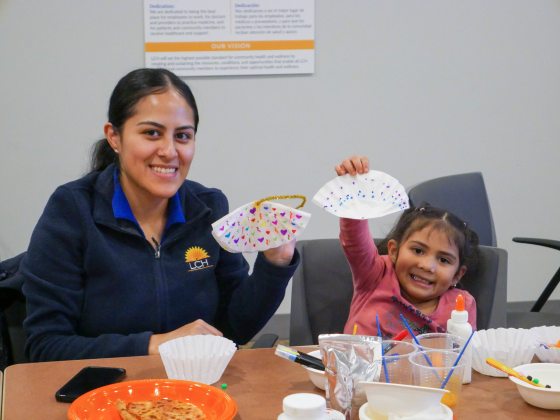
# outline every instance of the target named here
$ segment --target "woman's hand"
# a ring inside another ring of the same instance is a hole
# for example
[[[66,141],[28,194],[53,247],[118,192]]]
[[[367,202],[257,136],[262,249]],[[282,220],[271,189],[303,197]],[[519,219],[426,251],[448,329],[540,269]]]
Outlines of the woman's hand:
[[[294,238],[294,240],[275,248],[270,249],[263,251],[263,253],[268,262],[274,265],[281,266],[285,266],[289,265],[293,257],[296,242]]]
[[[224,336],[221,332],[203,320],[199,319],[166,334],[153,334],[149,340],[148,354],[159,354],[159,350],[158,347],[165,342],[180,337],[194,335],[209,335]]]
[[[369,172],[369,159],[365,156],[359,156],[355,155],[344,160],[339,165],[335,166],[335,170],[338,176],[349,174],[353,176],[357,174],[363,174]]]

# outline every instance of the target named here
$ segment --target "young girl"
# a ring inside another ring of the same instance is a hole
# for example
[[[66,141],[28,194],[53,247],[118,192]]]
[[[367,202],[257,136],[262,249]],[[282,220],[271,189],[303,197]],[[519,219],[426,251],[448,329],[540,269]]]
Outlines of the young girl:
[[[377,335],[376,314],[384,337],[389,339],[404,329],[400,314],[404,316],[416,334],[446,331],[446,323],[455,304],[456,297],[461,293],[465,299],[465,307],[469,314],[469,322],[476,330],[476,304],[474,298],[467,291],[454,288],[468,270],[474,273],[478,260],[478,236],[456,216],[447,211],[426,205],[405,211],[380,248],[383,252],[386,246],[387,255],[381,255],[370,234],[367,220],[340,219],[340,240],[353,274],[354,292],[349,315],[344,332],[351,335],[357,329],[357,334]],[[369,169],[368,158],[361,156],[355,156],[345,160],[335,168],[338,175],[348,174],[353,175],[367,173]]]

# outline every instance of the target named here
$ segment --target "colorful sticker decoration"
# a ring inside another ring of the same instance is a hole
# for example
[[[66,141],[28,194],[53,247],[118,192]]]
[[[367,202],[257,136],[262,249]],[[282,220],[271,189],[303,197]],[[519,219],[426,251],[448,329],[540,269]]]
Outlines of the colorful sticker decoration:
[[[361,174],[354,176],[348,174],[337,177],[325,184],[313,197],[313,202],[320,207],[336,216],[354,219],[367,219],[380,217],[409,208],[409,199],[403,186],[393,177],[383,172],[372,170],[365,174]]]
[[[305,204],[305,196],[276,196],[246,204],[236,209],[212,224],[212,234],[218,243],[227,251],[236,253],[243,252],[257,252],[277,247],[292,240],[301,234],[309,222],[311,214],[267,199],[290,198],[302,198]]]

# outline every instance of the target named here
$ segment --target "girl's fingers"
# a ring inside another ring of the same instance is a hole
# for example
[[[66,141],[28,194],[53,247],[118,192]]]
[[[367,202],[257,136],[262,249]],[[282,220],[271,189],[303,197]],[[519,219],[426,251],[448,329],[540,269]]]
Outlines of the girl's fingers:
[[[367,157],[363,156],[354,156],[350,158],[352,165],[355,169],[356,173],[363,174],[369,171],[369,162]]]
[[[336,165],[335,170],[337,174],[337,175],[341,176],[345,174],[346,174],[346,170],[344,169],[342,165]]]
[[[335,168],[336,173],[340,176],[345,174],[349,174],[353,176],[357,174],[363,174],[369,172],[369,159],[365,156],[360,156],[356,155],[344,160],[341,164],[337,165]]]
[[[356,174],[356,168],[355,166],[352,158],[345,160],[342,164],[346,172],[353,176],[357,175]]]

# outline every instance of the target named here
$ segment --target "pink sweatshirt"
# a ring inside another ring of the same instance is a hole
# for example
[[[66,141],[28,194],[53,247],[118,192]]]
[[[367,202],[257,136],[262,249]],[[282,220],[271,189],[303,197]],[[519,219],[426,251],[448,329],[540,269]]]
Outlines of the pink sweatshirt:
[[[371,335],[377,335],[376,313],[379,317],[383,338],[391,338],[405,328],[399,316],[402,313],[416,334],[431,332],[445,332],[448,319],[455,306],[455,301],[458,294],[463,294],[465,301],[465,307],[469,314],[469,322],[476,330],[476,304],[474,298],[465,290],[451,288],[441,296],[434,312],[428,315],[424,314],[402,296],[397,276],[392,262],[387,255],[380,255],[369,231],[368,221],[340,218],[340,240],[352,271],[354,291],[350,309],[350,314],[345,326],[344,333],[351,334],[356,323],[358,334]]]

